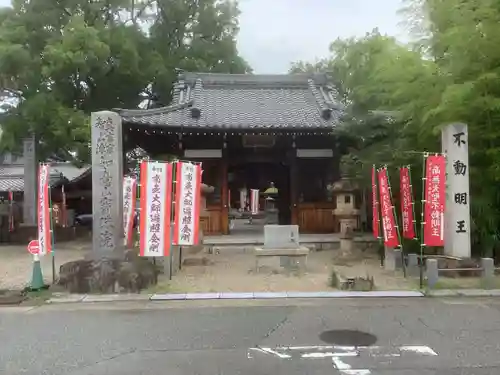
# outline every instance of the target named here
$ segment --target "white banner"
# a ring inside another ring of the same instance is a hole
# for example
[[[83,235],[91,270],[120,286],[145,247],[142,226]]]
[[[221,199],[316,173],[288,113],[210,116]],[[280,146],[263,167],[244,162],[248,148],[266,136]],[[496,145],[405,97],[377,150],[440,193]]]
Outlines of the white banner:
[[[123,186],[123,217],[124,239],[124,245],[128,247],[133,246],[133,224],[135,215],[136,195],[136,179],[132,177],[124,177]]]
[[[172,163],[142,161],[140,171],[140,255],[148,257],[168,256],[171,244],[170,237],[170,223],[172,192]]]
[[[51,228],[50,201],[49,181],[50,179],[49,165],[45,164],[40,164],[38,178],[38,197],[37,201],[38,213],[38,230],[39,252],[40,256],[50,253],[52,251]]]
[[[201,194],[201,176],[202,172],[200,164],[194,164],[187,162],[176,162],[176,189],[174,233],[174,239],[173,243],[176,245],[197,245],[199,242],[199,221]]]
[[[245,188],[239,190],[240,200],[240,209],[241,211],[245,211],[247,204],[247,189],[243,189]]]
[[[253,215],[257,215],[259,212],[259,203],[260,191],[257,189],[251,189],[251,200],[250,204],[251,208],[251,214]]]

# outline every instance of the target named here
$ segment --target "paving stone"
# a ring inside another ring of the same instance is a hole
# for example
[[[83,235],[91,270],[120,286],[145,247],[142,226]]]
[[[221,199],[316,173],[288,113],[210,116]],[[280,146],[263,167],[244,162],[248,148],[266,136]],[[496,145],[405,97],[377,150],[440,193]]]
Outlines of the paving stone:
[[[210,299],[219,299],[220,293],[187,293],[186,296],[186,300],[191,300]]]
[[[178,293],[170,294],[166,293],[168,294],[156,294],[152,295],[149,299],[152,301],[156,301],[175,300],[185,300],[186,298],[186,293]]]
[[[47,299],[47,303],[74,303],[83,301],[83,299],[88,296],[87,295],[77,294],[69,294],[65,295],[58,295],[54,296],[48,300]]]
[[[285,292],[256,292],[258,293],[253,293],[254,298],[257,299],[265,299],[270,298],[268,299],[277,298],[287,298],[287,293]]]
[[[126,301],[134,301],[149,300],[152,295],[144,294],[111,294],[107,295],[87,295],[81,302],[105,302]]]
[[[240,292],[242,293],[228,292],[223,292],[225,293],[220,293],[219,299],[253,299],[254,297],[254,293]]]

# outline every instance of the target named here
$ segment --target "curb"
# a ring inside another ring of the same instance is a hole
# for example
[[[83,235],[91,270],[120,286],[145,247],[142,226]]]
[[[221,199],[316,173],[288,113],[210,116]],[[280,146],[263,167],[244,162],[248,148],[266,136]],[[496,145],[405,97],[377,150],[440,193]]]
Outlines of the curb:
[[[198,300],[245,300],[268,299],[314,298],[407,298],[424,297],[423,293],[416,291],[376,291],[360,292],[334,291],[332,292],[251,292],[235,293],[231,292],[221,293],[183,293],[151,294],[121,294],[99,295],[67,295],[57,296],[47,300],[47,304],[66,303],[80,303],[142,301],[175,301]]]
[[[430,290],[425,292],[425,296],[430,297],[500,297],[500,289],[493,289],[489,290],[479,289],[440,289],[438,290]]]

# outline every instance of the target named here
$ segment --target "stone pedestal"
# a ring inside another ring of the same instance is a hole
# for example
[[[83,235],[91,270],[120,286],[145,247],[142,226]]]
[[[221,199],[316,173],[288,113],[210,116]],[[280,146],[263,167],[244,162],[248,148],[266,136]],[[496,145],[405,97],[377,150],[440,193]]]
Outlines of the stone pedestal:
[[[110,256],[114,251],[123,250],[123,196],[122,192],[123,186],[123,161],[122,138],[122,128],[121,117],[116,113],[107,111],[97,112],[91,114],[92,152],[92,194],[93,216],[93,246],[94,254],[100,256]]]
[[[354,242],[352,238],[340,238],[340,251],[342,254],[346,254],[351,253],[354,249]]]
[[[264,248],[278,249],[282,249],[297,248],[300,246],[299,234],[299,230],[298,225],[264,225]]]

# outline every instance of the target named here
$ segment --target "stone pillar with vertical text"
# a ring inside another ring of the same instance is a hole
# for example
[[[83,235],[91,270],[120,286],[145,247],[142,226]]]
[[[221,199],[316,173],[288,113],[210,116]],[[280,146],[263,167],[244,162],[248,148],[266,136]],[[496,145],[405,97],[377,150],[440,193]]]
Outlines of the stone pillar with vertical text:
[[[466,124],[458,123],[452,123],[443,128],[442,133],[442,151],[447,155],[446,168],[447,180],[446,195],[445,218],[445,254],[455,256],[466,258],[471,258],[470,229],[470,207],[469,184],[468,128]]]
[[[104,255],[123,248],[123,206],[122,197],[123,181],[123,172],[122,127],[121,118],[117,113],[108,111],[96,112],[91,114],[92,152],[92,196],[93,218],[93,250]]]

